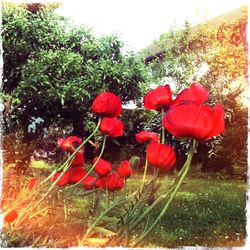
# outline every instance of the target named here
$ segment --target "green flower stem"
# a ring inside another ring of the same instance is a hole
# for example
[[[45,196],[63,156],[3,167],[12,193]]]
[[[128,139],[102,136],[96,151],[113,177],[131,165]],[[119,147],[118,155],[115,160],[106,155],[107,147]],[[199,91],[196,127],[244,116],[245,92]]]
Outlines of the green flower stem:
[[[131,197],[126,197],[128,198],[125,198],[111,206],[104,211],[96,220],[87,231],[84,236],[82,241],[81,241],[80,245],[84,243],[84,242],[97,224],[103,217],[104,216],[111,210],[117,206],[121,205],[123,203],[129,199]]]
[[[100,126],[101,121],[101,117],[99,117],[97,125],[94,130],[86,139],[74,152],[65,162],[60,168],[55,170],[42,182],[39,184],[41,185],[45,182],[49,180],[54,174],[64,168],[69,162],[82,148],[94,135],[98,130]]]
[[[162,144],[166,143],[165,142],[165,129],[163,125],[163,120],[165,112],[163,107],[162,106],[161,112],[161,116],[162,120],[161,118],[162,125],[161,123],[162,129]]]
[[[140,190],[140,194],[142,192],[144,185],[146,177],[147,172],[148,162],[148,161],[146,156],[146,160],[144,168],[144,172],[141,186]]]
[[[151,206],[147,208],[145,212],[137,219],[134,221],[130,227],[130,230],[133,230],[151,211],[165,198],[166,198],[173,189],[173,187],[169,189],[167,193],[158,197],[151,205]]]
[[[102,146],[101,151],[96,161],[84,177],[76,183],[65,189],[67,190],[72,188],[81,183],[92,171],[99,161],[103,154],[105,148],[107,136],[105,135],[104,137]]]
[[[159,170],[160,169],[155,167],[154,171],[154,175],[153,179],[157,179],[159,171]]]
[[[92,138],[99,128],[101,121],[101,117],[99,117],[97,126],[96,127],[92,133],[87,138],[72,154],[59,169],[55,170],[42,182],[41,182],[39,186],[40,186],[52,177],[56,172],[61,170],[62,169],[63,169],[62,173],[58,176],[58,178],[54,181],[49,189],[45,194],[35,205],[30,211],[22,220],[23,221],[28,217],[35,208],[39,206],[39,205],[51,191],[55,186],[58,181],[65,173],[68,169],[74,158],[74,157],[88,141]]]
[[[151,225],[139,238],[135,243],[133,246],[134,247],[138,246],[142,241],[155,227],[159,222],[166,212],[169,207],[170,204],[174,198],[182,183],[187,174],[190,167],[195,145],[195,141],[194,139],[192,145],[190,145],[190,149],[186,162],[186,166],[181,176],[174,189],[166,203],[162,210],[156,219]]]
[[[68,169],[70,165],[68,165],[70,164],[66,165],[62,172],[58,177],[52,184],[48,190],[45,194],[31,209],[22,219],[21,222],[25,220],[31,213],[33,210],[34,212],[34,208],[35,210],[39,205],[47,196],[52,190],[60,179],[65,173]]]

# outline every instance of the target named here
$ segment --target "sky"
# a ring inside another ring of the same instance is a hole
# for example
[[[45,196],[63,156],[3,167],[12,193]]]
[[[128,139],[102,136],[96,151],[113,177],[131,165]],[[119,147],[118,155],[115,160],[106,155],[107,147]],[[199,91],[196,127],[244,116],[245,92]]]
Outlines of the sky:
[[[175,25],[181,27],[186,19],[193,25],[223,14],[247,4],[248,0],[52,0],[64,4],[55,11],[62,15],[69,17],[75,24],[84,24],[93,30],[94,34],[98,36],[105,34],[118,34],[128,49],[137,52],[153,43],[154,40],[158,39],[161,34],[168,31],[171,26]],[[8,0],[12,2],[51,2],[42,0]]]
[[[63,6],[58,9],[57,12],[71,18],[76,24],[85,24],[93,29],[96,35],[109,34],[115,33],[119,35],[128,48],[136,52],[150,45],[163,33],[168,31],[171,26],[176,25],[179,27],[183,25],[186,19],[193,25],[194,25],[214,17],[218,16],[247,4],[248,1],[244,0],[158,0],[61,0]]]

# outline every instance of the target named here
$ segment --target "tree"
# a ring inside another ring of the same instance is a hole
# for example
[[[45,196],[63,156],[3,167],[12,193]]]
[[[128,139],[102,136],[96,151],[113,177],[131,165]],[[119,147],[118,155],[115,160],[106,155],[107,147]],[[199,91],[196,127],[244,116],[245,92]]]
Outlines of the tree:
[[[123,44],[118,37],[113,35],[96,38],[87,27],[76,27],[68,20],[54,13],[53,9],[42,6],[34,11],[19,5],[8,5],[3,8],[3,28],[2,32],[4,55],[4,73],[3,78],[4,82],[2,96],[6,99],[11,95],[12,103],[11,111],[5,113],[6,132],[22,131],[25,141],[35,138],[51,125],[63,128],[68,125],[73,126],[73,133],[80,136],[86,136],[93,127],[95,121],[93,114],[89,113],[92,101],[96,95],[103,91],[110,91],[120,96],[123,103],[139,100],[142,94],[144,82],[145,84],[150,76],[144,62],[143,58],[128,51],[123,51]],[[35,129],[29,130],[32,122],[36,124]],[[40,125],[35,122],[39,117]]]
[[[232,164],[240,164],[246,171],[246,162],[247,148],[246,144],[247,132],[247,120],[246,118],[247,108],[242,105],[242,98],[247,85],[247,71],[248,67],[247,58],[246,26],[247,20],[247,11],[245,7],[233,13],[240,12],[237,18],[231,19],[232,13],[192,28],[187,22],[183,29],[173,29],[162,35],[157,43],[159,47],[163,48],[162,57],[153,61],[151,65],[154,70],[155,77],[159,79],[164,78],[172,82],[176,85],[177,91],[187,86],[193,82],[199,82],[207,88],[210,94],[209,104],[219,103],[223,103],[226,114],[226,130],[223,136],[223,141],[220,137],[212,143],[207,142],[206,146],[199,144],[207,152],[212,150],[218,159],[223,158],[228,158],[228,166],[225,165],[231,172]],[[206,69],[202,74],[201,72],[205,65]]]

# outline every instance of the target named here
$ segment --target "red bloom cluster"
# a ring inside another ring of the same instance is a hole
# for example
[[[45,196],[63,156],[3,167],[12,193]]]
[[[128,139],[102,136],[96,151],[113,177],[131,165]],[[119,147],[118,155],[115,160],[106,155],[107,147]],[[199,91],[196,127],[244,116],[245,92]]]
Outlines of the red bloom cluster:
[[[124,187],[126,178],[130,177],[131,171],[130,166],[130,162],[127,160],[122,161],[120,165],[117,168],[115,172],[111,172],[112,166],[108,161],[101,159],[99,159],[99,160],[95,167],[95,171],[100,177],[97,179],[96,183],[96,187],[99,188],[103,189],[107,189],[110,191],[120,190]],[[95,157],[94,162],[98,161]]]
[[[166,112],[163,122],[164,127],[173,135],[179,138],[182,137],[191,137],[198,140],[206,140],[223,132],[225,127],[224,115],[224,111],[223,106],[219,104],[212,108],[203,103],[208,99],[208,93],[206,89],[200,85],[193,83],[191,87],[184,90],[177,96],[173,103]]]
[[[84,150],[83,148],[78,152],[76,153],[72,162],[68,170],[63,173],[62,172],[62,171],[57,172],[51,179],[52,182],[54,182],[59,178],[56,184],[60,186],[64,186],[68,184],[73,184],[78,182],[86,176],[87,172],[84,168],[83,165],[84,167],[85,160],[83,154]],[[70,153],[74,153],[75,149],[81,145],[82,141],[79,137],[75,136],[70,136],[65,139],[60,139],[58,140],[58,144],[61,148],[62,150],[67,151]],[[87,189],[93,188],[95,187],[94,182],[96,177],[90,178],[92,176],[87,176],[82,182],[86,190]],[[60,178],[58,177],[61,176]]]
[[[62,171],[57,172],[51,179],[52,182],[54,182],[58,179],[59,180],[55,183],[60,186],[64,186],[68,184],[73,184],[78,182],[82,180],[81,182],[88,191],[88,189],[99,188],[106,189],[114,191],[115,190],[120,190],[124,187],[125,179],[129,177],[131,173],[129,161],[128,160],[122,161],[120,165],[115,172],[110,172],[112,171],[112,167],[111,163],[103,159],[96,157],[92,160],[95,165],[94,170],[99,177],[91,176],[86,176],[87,172],[83,167],[85,160],[81,149],[81,152],[76,153],[75,157],[72,162],[68,170],[66,170],[64,174]],[[75,149],[75,145],[78,148],[81,142],[81,139],[75,136],[71,136],[65,139],[59,139],[58,142],[59,146],[64,150],[73,153]],[[33,187],[35,180],[32,179],[28,185],[31,189]],[[117,119],[115,118],[103,118],[103,120],[108,119]],[[111,133],[116,133],[114,128],[114,131]]]
[[[165,113],[163,121],[163,126],[174,136],[179,138],[186,137],[190,137],[199,140],[206,140],[223,132],[225,127],[223,106],[219,104],[212,108],[204,104],[209,97],[208,92],[204,87],[194,82],[191,87],[187,88],[180,92],[174,100],[172,100],[172,93],[169,85],[160,86],[144,95],[144,106],[145,108],[159,111],[162,107],[164,109]],[[166,145],[158,143],[160,137],[156,134],[151,132],[142,131],[136,135],[136,139],[139,143],[152,141],[147,148],[147,159],[150,164],[162,169],[168,170],[172,168],[176,160],[174,149]]]
[[[164,86],[160,86],[146,94],[144,98],[144,108],[157,110],[162,106],[166,112],[163,122],[164,127],[173,135],[179,138],[184,137],[190,137],[199,140],[206,140],[223,132],[225,127],[223,106],[219,104],[212,108],[203,103],[209,98],[208,92],[201,84],[193,83],[190,87],[185,89],[178,94],[175,100],[172,101],[172,94],[169,85]]]

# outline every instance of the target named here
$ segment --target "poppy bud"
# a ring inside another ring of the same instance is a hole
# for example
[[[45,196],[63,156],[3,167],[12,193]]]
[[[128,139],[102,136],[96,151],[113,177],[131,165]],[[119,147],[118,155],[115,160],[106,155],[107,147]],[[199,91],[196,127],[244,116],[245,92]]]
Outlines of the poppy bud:
[[[92,106],[92,110],[96,113],[103,116],[110,117],[117,117],[122,111],[121,101],[119,97],[114,94],[110,92],[103,92],[94,99]]]

